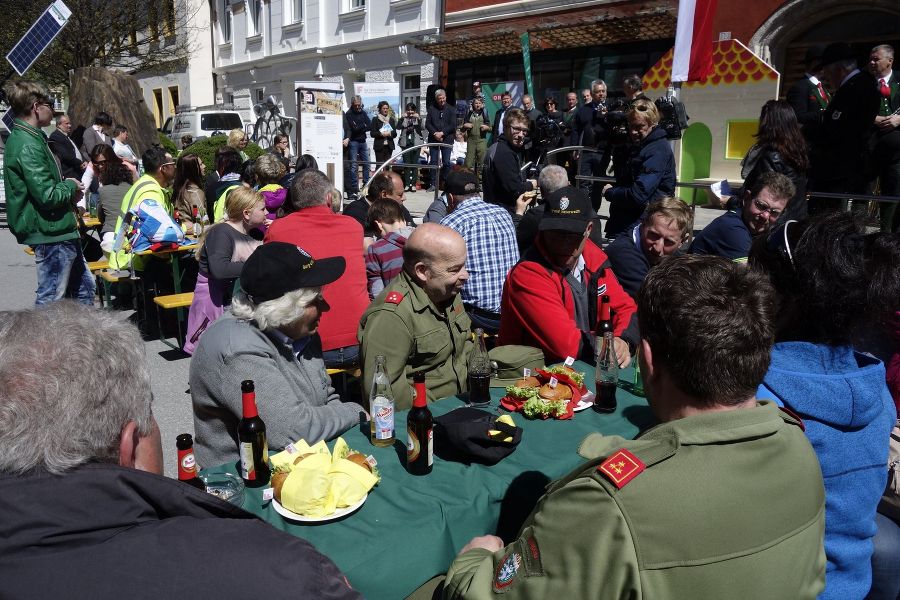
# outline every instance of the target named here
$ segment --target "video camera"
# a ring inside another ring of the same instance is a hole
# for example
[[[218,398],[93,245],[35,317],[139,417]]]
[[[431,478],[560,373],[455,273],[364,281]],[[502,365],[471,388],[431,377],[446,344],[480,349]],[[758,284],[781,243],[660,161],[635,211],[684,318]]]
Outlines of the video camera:
[[[561,119],[554,119],[548,115],[542,114],[535,119],[535,133],[533,141],[534,145],[542,149],[550,149],[558,146],[564,135],[565,126]]]
[[[660,121],[659,126],[665,130],[667,139],[673,140],[682,138],[682,131],[688,127],[689,116],[687,114],[683,103],[673,96],[663,96],[656,99],[655,104],[660,114]]]
[[[629,107],[629,102],[622,96],[609,98],[607,105],[607,112],[605,116],[605,120],[606,138],[611,145],[620,145],[628,142],[628,124],[626,114]]]

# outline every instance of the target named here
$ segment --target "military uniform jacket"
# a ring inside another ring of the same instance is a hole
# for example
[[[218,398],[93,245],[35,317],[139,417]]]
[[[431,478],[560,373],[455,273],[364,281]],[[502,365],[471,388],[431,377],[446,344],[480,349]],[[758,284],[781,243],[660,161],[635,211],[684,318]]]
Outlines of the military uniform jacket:
[[[504,598],[659,599],[813,599],[824,588],[824,491],[817,459],[798,422],[769,402],[752,408],[701,414],[658,425],[634,441],[592,434],[582,443],[579,454],[597,457],[551,486],[530,516],[516,541],[496,553],[476,548],[456,558],[447,575],[444,598],[488,598],[502,593]]]
[[[461,297],[457,295],[450,306],[443,312],[438,311],[424,292],[405,272],[401,272],[372,302],[361,318],[357,336],[360,344],[364,397],[369,398],[377,355],[385,355],[387,374],[391,382],[396,411],[411,408],[414,395],[412,379],[414,372],[425,371],[428,402],[465,392],[467,388],[467,363],[473,347],[470,329],[471,323],[463,308]]]

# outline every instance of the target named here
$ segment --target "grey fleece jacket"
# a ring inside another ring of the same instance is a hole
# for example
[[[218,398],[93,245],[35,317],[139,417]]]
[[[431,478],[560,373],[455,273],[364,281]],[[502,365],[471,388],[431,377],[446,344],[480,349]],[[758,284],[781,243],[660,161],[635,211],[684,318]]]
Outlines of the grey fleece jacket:
[[[260,330],[253,323],[236,319],[227,312],[205,331],[191,360],[189,381],[193,404],[195,435],[195,456],[202,469],[239,460],[236,429],[242,412],[240,382],[247,379],[254,380],[259,415],[266,424],[269,450],[274,452],[301,438],[312,444],[320,440],[330,440],[357,424],[362,408],[354,402],[343,403],[332,386],[324,365],[319,337],[314,335],[297,360],[291,347]]]

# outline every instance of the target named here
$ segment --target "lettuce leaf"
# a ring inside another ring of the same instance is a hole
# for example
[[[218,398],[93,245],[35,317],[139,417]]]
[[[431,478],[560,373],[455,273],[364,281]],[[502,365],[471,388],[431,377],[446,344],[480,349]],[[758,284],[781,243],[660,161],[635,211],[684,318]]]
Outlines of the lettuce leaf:
[[[523,414],[528,418],[544,417],[545,416],[558,417],[564,415],[566,411],[568,400],[559,400],[553,401],[545,400],[536,396],[526,401],[522,408]]]
[[[506,391],[507,395],[514,398],[527,401],[527,400],[538,397],[538,392],[539,388],[535,387],[522,388],[514,386],[507,386]]]

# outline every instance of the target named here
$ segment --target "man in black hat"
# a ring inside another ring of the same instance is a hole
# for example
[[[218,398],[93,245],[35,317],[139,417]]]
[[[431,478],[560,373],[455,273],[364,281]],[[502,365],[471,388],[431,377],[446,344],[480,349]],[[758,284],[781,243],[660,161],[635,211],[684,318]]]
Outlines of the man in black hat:
[[[804,61],[805,69],[804,77],[793,84],[787,91],[786,100],[794,109],[801,126],[816,122],[831,100],[831,95],[825,88],[821,80],[822,74],[822,66],[821,62],[824,49],[824,45],[816,44],[807,49]]]
[[[870,131],[879,107],[880,98],[873,75],[858,68],[856,55],[847,43],[835,42],[826,47],[822,57],[823,77],[835,93],[818,123],[811,124],[808,128],[808,136],[811,146],[810,190],[837,193],[865,193],[867,186],[866,172]],[[841,200],[817,198],[814,194],[809,206],[811,213],[837,209],[844,204]]]
[[[594,213],[587,194],[569,185],[549,195],[534,246],[528,250],[521,261],[509,272],[501,300],[501,317],[498,345],[517,344],[541,348],[548,363],[559,362],[570,356],[591,362],[594,360],[595,330],[602,296],[609,296],[616,339],[615,347],[621,366],[627,366],[638,341],[634,302],[623,289],[612,272],[606,254],[589,239],[593,226]]]
[[[314,259],[303,249],[286,242],[269,242],[257,248],[245,263],[240,277],[241,289],[233,298],[231,312],[218,319],[204,332],[192,357],[189,379],[193,405],[197,460],[203,465],[210,466],[239,460],[235,431],[242,414],[240,387],[243,380],[257,380],[256,397],[259,415],[267,425],[267,439],[270,450],[276,451],[300,439],[313,443],[334,438],[358,423],[361,406],[351,402],[343,403],[331,384],[322,355],[321,342],[317,333],[320,316],[330,309],[322,294],[322,287],[339,279],[345,271],[344,257]]]

